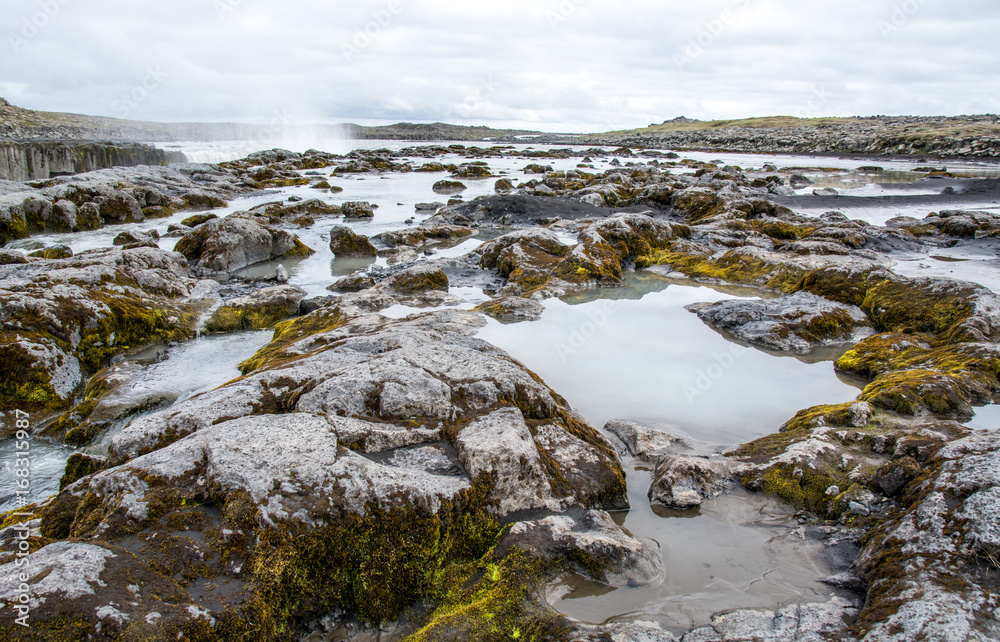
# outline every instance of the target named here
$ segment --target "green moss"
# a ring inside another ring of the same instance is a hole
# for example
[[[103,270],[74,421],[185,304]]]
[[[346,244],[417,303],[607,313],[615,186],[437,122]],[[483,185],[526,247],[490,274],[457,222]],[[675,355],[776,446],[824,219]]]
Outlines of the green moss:
[[[19,335],[12,333],[4,333],[3,341],[0,345],[0,371],[3,375],[0,379],[0,409],[17,409],[28,411],[58,407],[63,401],[56,393],[49,374],[39,367],[38,361],[22,346],[18,343]]]
[[[925,408],[932,413],[949,416],[966,414],[971,403],[960,382],[953,378],[934,371],[916,369],[888,373],[879,377],[865,388],[860,398],[882,408],[906,415],[916,415],[920,409]]]
[[[809,341],[816,342],[848,338],[852,336],[858,324],[852,317],[848,311],[841,309],[826,312],[812,319],[797,331],[801,336]]]
[[[60,260],[70,258],[74,255],[72,251],[69,247],[62,245],[56,245],[40,250],[35,251],[30,253],[29,256],[51,260]]]
[[[17,508],[12,510],[0,513],[0,530],[4,529],[10,526],[33,520],[36,516],[37,504],[32,504]]]
[[[838,369],[865,377],[873,378],[896,367],[897,360],[916,351],[923,353],[928,352],[919,346],[919,341],[929,339],[918,335],[909,335],[898,333],[882,333],[868,338],[843,354],[835,363]]]
[[[174,209],[168,206],[150,206],[142,209],[144,217],[148,219],[157,219],[168,218],[172,216],[176,213]]]
[[[695,279],[707,279],[768,288],[786,292],[792,291],[806,272],[800,268],[786,264],[772,264],[737,250],[731,251],[716,259],[703,255],[683,251],[663,250],[654,253],[652,257],[637,263],[638,268],[657,264],[668,265],[675,270]]]
[[[284,254],[282,258],[305,258],[315,254],[315,251],[308,247],[297,238],[296,237],[294,247]]]
[[[238,307],[224,306],[215,311],[212,317],[205,325],[205,331],[209,333],[227,333],[245,330],[261,330],[273,327],[279,322],[288,319],[292,312],[286,302],[280,302],[268,305],[261,305],[253,307]]]
[[[950,416],[968,412],[969,403],[990,403],[992,393],[1000,391],[1000,355],[989,346],[969,343],[943,344],[931,336],[888,333],[869,338],[844,354],[835,364],[839,369],[875,379],[862,393],[862,399],[871,401],[881,407],[912,416],[924,408],[932,412]]]
[[[388,510],[369,505],[364,516],[349,514],[326,527],[312,528],[285,525],[278,529],[265,529],[258,532],[259,540],[249,564],[257,585],[256,595],[251,610],[262,629],[275,637],[290,636],[295,619],[326,614],[338,608],[350,609],[362,620],[375,623],[390,621],[420,599],[434,597],[441,589],[441,580],[450,565],[480,559],[494,543],[502,528],[485,509],[485,500],[492,490],[483,484],[465,493],[453,501],[446,501],[436,515],[422,515],[412,511]]]
[[[313,335],[329,331],[343,325],[344,321],[338,309],[334,307],[326,307],[311,313],[303,317],[282,322],[276,325],[274,335],[271,342],[260,350],[256,354],[239,365],[239,369],[244,375],[259,369],[276,367],[302,357],[298,355],[286,355],[283,350],[290,345]]]
[[[834,498],[825,493],[832,486],[847,487],[849,481],[845,475],[833,468],[824,467],[822,471],[810,466],[798,466],[790,464],[777,464],[770,467],[760,475],[753,474],[747,475],[741,480],[744,486],[779,498],[792,506],[805,509],[818,514],[825,514]]]
[[[855,402],[848,402],[843,404],[829,405],[821,405],[800,411],[782,427],[782,432],[791,433],[810,430],[818,426],[834,426],[843,427],[850,426],[854,415],[852,408]]]
[[[491,554],[476,562],[462,565],[453,565],[442,574],[439,582],[438,607],[423,626],[407,638],[408,642],[454,641],[459,642],[497,642],[513,640],[536,641],[558,641],[571,639],[569,622],[541,608],[537,597],[544,588],[547,565],[514,548],[502,559],[495,559]]]
[[[213,219],[217,219],[219,217],[214,214],[198,214],[187,218],[182,221],[183,225],[194,228]]]
[[[11,212],[9,220],[0,220],[0,245],[6,244],[8,241],[13,240],[27,238],[29,234],[28,226],[27,222],[22,215],[18,216]]]
[[[176,325],[169,320],[172,311],[161,309],[149,309],[123,298],[94,295],[110,308],[110,313],[98,321],[96,328],[83,330],[77,353],[82,363],[93,370],[97,370],[109,361],[113,356],[175,337]]]
[[[756,219],[747,222],[747,226],[751,229],[759,232],[775,240],[799,240],[809,235],[815,231],[816,227],[801,226],[774,219],[769,220]]]
[[[67,486],[83,478],[106,468],[106,464],[105,460],[92,457],[79,453],[75,453],[70,456],[67,462],[64,473],[60,481],[59,489],[62,490]]]
[[[449,288],[449,283],[447,275],[441,270],[425,271],[403,272],[392,279],[393,288],[398,292],[402,294],[411,294],[434,290],[440,290],[447,291]]]
[[[866,312],[878,328],[885,331],[911,329],[921,332],[943,332],[972,315],[974,308],[972,301],[974,290],[956,283],[939,282],[935,287],[912,281],[886,279],[869,287],[860,307]]]
[[[672,207],[683,212],[687,215],[689,224],[697,224],[725,212],[726,202],[715,193],[708,191],[686,191],[675,192],[671,200]]]

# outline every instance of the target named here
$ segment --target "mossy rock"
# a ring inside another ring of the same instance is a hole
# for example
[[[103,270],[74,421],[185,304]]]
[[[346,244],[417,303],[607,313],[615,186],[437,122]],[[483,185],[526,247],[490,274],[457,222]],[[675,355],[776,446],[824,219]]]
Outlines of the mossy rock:
[[[211,220],[219,218],[214,214],[197,214],[183,220],[181,224],[191,228],[196,227]]]
[[[183,209],[196,210],[209,210],[227,207],[228,203],[224,200],[218,197],[204,193],[193,192],[182,195],[181,200],[183,204]]]
[[[453,194],[467,190],[467,186],[458,181],[441,180],[435,183],[432,187],[433,191],[440,194]]]
[[[449,566],[441,575],[438,590],[435,595],[437,607],[422,626],[408,638],[411,642],[464,641],[468,640],[494,641],[521,640],[527,642],[568,641],[574,638],[572,625],[567,619],[544,607],[538,597],[544,590],[549,570],[545,563],[517,549],[512,549],[502,559],[492,552],[477,562]]]
[[[244,375],[259,369],[275,367],[289,360],[282,356],[286,347],[307,337],[334,329],[344,324],[345,320],[337,307],[325,307],[306,316],[281,322],[276,325],[272,341],[251,357],[239,365],[239,369]]]
[[[30,253],[29,256],[39,258],[53,260],[59,260],[72,258],[74,254],[70,247],[62,244],[57,244],[44,249],[35,251]]]
[[[359,275],[349,276],[340,280],[328,287],[328,290],[342,293],[359,292],[375,286],[376,282],[371,276]]]
[[[675,192],[671,197],[671,205],[674,209],[684,213],[689,223],[694,224],[703,222],[724,212],[726,208],[726,202],[713,191],[697,189],[687,189]]]
[[[881,376],[864,389],[860,398],[882,408],[906,415],[917,415],[923,408],[934,414],[967,418],[973,416],[972,405],[974,399],[970,399],[967,391],[956,378],[933,371],[920,369],[893,372]]]
[[[168,218],[175,214],[175,210],[168,206],[158,205],[145,207],[142,210],[144,217],[150,219],[157,219]]]
[[[449,291],[449,280],[443,270],[418,266],[401,272],[390,279],[391,284],[395,291],[401,294],[415,294],[435,290]]]
[[[69,485],[83,478],[105,469],[107,465],[106,459],[95,457],[80,453],[74,453],[69,458],[66,465],[65,471],[60,481],[59,487],[60,491]]]
[[[294,247],[284,254],[281,258],[306,258],[316,253],[316,251],[310,248],[297,238],[294,238]]]
[[[338,225],[332,228],[330,235],[330,249],[336,257],[375,257],[379,252],[366,236],[355,233],[348,226]]]
[[[25,411],[56,408],[63,404],[64,400],[57,394],[52,382],[51,375],[43,366],[24,346],[22,337],[12,332],[4,332],[0,337],[0,370],[5,374],[0,380],[0,409],[19,409]]]
[[[273,327],[279,322],[298,315],[299,303],[306,295],[305,291],[295,287],[284,285],[264,289],[251,295],[237,298],[218,308],[204,326],[207,333],[228,333],[249,330],[261,330]]]

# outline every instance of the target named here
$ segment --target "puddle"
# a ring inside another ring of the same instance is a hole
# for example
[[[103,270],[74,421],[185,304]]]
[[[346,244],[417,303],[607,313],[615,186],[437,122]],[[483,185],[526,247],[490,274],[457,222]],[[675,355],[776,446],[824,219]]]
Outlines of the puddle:
[[[646,420],[682,426],[696,440],[718,444],[737,444],[771,433],[801,409],[822,403],[836,403],[854,400],[860,389],[838,378],[831,362],[807,363],[793,357],[777,356],[731,343],[683,307],[691,303],[718,301],[735,297],[709,288],[678,285],[646,277],[628,280],[626,288],[594,290],[576,306],[561,300],[548,301],[541,320],[526,324],[504,325],[491,320],[478,336],[509,352],[541,377],[597,428],[614,419]]]
[[[661,547],[666,578],[659,587],[611,588],[571,575],[550,586],[547,596],[551,604],[564,615],[596,625],[612,619],[657,621],[680,631],[710,623],[711,616],[720,611],[739,608],[769,608],[797,601],[823,601],[835,591],[818,580],[836,572],[822,542],[796,521],[789,509],[742,490],[705,503],[699,510],[677,511],[651,507],[645,495],[652,475],[641,467],[632,469],[627,476],[632,510],[616,516],[633,535],[654,539]]]

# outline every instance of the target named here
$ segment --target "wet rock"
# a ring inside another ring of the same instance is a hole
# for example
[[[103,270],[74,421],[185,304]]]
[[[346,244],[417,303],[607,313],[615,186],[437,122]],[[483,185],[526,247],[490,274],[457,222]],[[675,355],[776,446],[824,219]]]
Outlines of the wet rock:
[[[9,265],[26,264],[29,262],[27,256],[22,252],[16,250],[0,249],[0,265]]]
[[[387,285],[400,294],[408,295],[433,290],[441,290],[447,292],[449,288],[448,276],[438,266],[431,264],[413,266],[399,272],[386,281]]]
[[[433,191],[439,194],[449,195],[450,194],[455,194],[466,190],[467,186],[458,181],[442,180],[435,183],[432,187]]]
[[[107,222],[113,223],[136,222],[144,220],[144,215],[138,201],[132,196],[123,192],[119,192],[108,196],[102,197],[97,204],[99,208],[101,217]]]
[[[279,221],[296,223],[318,217],[341,216],[343,212],[341,206],[330,204],[318,199],[311,199],[305,200],[301,199],[290,204],[278,202],[264,204],[251,208],[250,212],[266,217],[273,223],[278,223]]]
[[[539,559],[548,560],[564,572],[573,572],[609,586],[632,588],[657,585],[665,576],[660,548],[653,540],[636,538],[620,526],[605,511],[588,511],[581,514],[551,516],[537,521],[519,522],[513,525],[498,546],[499,555],[514,547],[528,552]],[[591,565],[581,564],[576,560],[595,560]]]
[[[509,514],[527,510],[544,509],[552,511],[559,511],[559,505],[552,496],[552,487],[544,467],[539,450],[520,410],[513,408],[504,408],[477,420],[461,430],[456,437],[455,448],[464,467],[472,478],[492,472],[493,480],[492,502],[496,504],[500,514]]]
[[[435,212],[445,206],[445,203],[436,202],[431,203],[420,203],[416,204],[415,209],[418,212]]]
[[[116,555],[127,546],[123,561],[139,590],[171,596],[170,604],[196,605],[210,630],[278,586],[293,591],[293,604],[316,593],[286,583],[283,568],[293,568],[327,596],[319,612],[350,611],[389,621],[415,602],[431,586],[419,570],[432,564],[443,570],[490,553],[502,528],[497,520],[526,507],[554,510],[624,507],[624,474],[607,444],[538,379],[503,352],[472,336],[483,323],[481,315],[461,311],[437,312],[395,321],[376,315],[344,317],[339,302],[282,326],[273,342],[244,366],[246,376],[160,411],[136,418],[112,439],[110,467],[91,473],[68,486],[44,511],[40,531],[47,537],[81,537]],[[593,575],[614,583],[656,581],[658,557],[625,533],[605,514],[595,511],[570,522],[539,518],[538,531],[548,533],[555,554],[574,550],[591,554]],[[169,637],[191,623],[167,607],[132,598],[118,608],[132,621],[144,621],[157,611]],[[61,615],[96,627],[96,604],[85,596],[63,595],[46,603]],[[98,569],[92,595],[118,602],[115,591],[130,585]],[[195,573],[217,587],[227,583],[227,601],[217,601],[183,578]],[[292,626],[291,617],[267,613],[246,615],[265,629]],[[392,598],[345,578],[389,578]],[[46,626],[56,616],[39,609],[35,626]],[[505,565],[496,576],[524,582],[526,575],[509,575]],[[170,569],[163,576],[148,568]]]
[[[449,245],[475,234],[475,229],[468,227],[437,222],[423,223],[416,228],[399,230],[381,233],[375,236],[373,240],[390,248],[396,248],[400,246],[406,246],[414,248],[421,248],[431,243],[438,243]]]
[[[803,175],[799,174],[794,174],[789,178],[790,186],[794,189],[801,189],[807,187],[813,183],[813,181]]]
[[[512,191],[516,188],[513,183],[510,179],[503,178],[498,180],[497,180],[494,187],[494,191],[499,194]]]
[[[206,213],[204,214],[197,214],[184,219],[181,224],[190,228],[193,228],[212,220],[219,218],[216,214]]]
[[[611,421],[604,425],[604,430],[616,436],[623,444],[626,452],[630,455],[646,461],[655,461],[662,455],[691,446],[686,438],[681,435],[679,431],[673,432],[659,428],[655,428],[629,421]]]
[[[248,214],[237,214],[206,222],[179,240],[174,250],[180,252],[198,268],[210,272],[233,272],[253,264],[284,257],[305,256],[312,252],[288,232],[264,225]]]
[[[363,274],[345,277],[328,287],[328,290],[342,293],[351,292],[359,292],[374,287],[376,283],[375,279]]]
[[[346,218],[369,219],[374,218],[374,210],[371,204],[367,202],[353,201],[349,201],[342,204],[341,207],[343,214]]]
[[[169,391],[150,389],[142,384],[148,375],[148,366],[134,361],[127,361],[108,366],[91,377],[83,392],[83,399],[42,430],[42,436],[57,438],[72,446],[81,447],[93,443],[100,433],[119,421],[141,412],[148,412],[165,406],[175,401],[178,395]]]
[[[673,237],[673,230],[669,224],[638,214],[626,214],[609,218],[589,226],[580,231],[577,244],[573,246],[564,245],[553,232],[543,229],[524,230],[507,234],[485,244],[479,250],[481,267],[495,270],[509,282],[501,290],[501,295],[518,295],[529,293],[552,296],[562,294],[592,284],[614,285],[620,283],[623,263],[633,258],[638,261],[649,259],[656,250],[667,246]]]
[[[52,229],[56,231],[67,231],[76,230],[78,223],[77,219],[78,207],[73,202],[63,199],[55,202],[48,222]]]
[[[701,505],[705,501],[732,490],[734,486],[734,466],[723,458],[713,459],[694,456],[675,455],[662,458],[657,462],[648,494],[651,503],[675,509],[685,509]]]
[[[475,309],[503,323],[518,323],[528,321],[535,321],[540,319],[545,307],[536,301],[520,297],[504,297],[479,305]]]
[[[711,625],[691,631],[682,638],[686,642],[735,642],[745,640],[784,640],[805,642],[825,639],[829,636],[841,637],[844,633],[845,624],[857,615],[857,609],[847,600],[835,598],[827,603],[804,603],[790,605],[774,611],[764,610],[739,610],[713,616]]]
[[[287,283],[290,277],[288,272],[284,265],[278,265],[275,271],[275,280],[279,283]]]
[[[510,216],[509,222],[501,225],[513,225],[518,227],[539,225],[541,219],[559,218],[569,220],[577,220],[587,218],[604,218],[609,212],[606,208],[597,208],[574,199],[554,199],[517,193],[490,196],[456,204],[450,204],[432,219],[459,225],[476,225],[487,227],[500,225],[500,220]]]
[[[483,321],[473,313],[436,313],[413,320],[386,323],[383,317],[364,317],[338,326],[339,310],[328,305],[281,331],[286,334],[328,318],[332,328],[293,343],[279,339],[243,366],[248,371],[259,364],[284,363],[285,357],[305,348],[314,354],[286,368],[266,369],[175,407],[166,413],[136,420],[116,437],[111,451],[121,460],[151,445],[174,430],[185,434],[210,424],[218,416],[240,417],[266,410],[267,390],[280,380],[284,389],[298,399],[292,404],[297,411],[334,416],[378,417],[380,422],[415,421],[415,425],[432,427],[468,417],[481,417],[476,430],[462,438],[462,452],[470,453],[469,465],[483,466],[491,456],[474,454],[491,443],[492,435],[519,428],[527,418],[561,429],[560,406],[549,391],[506,355],[485,343],[463,337]],[[619,483],[608,463],[609,446],[591,429],[580,426],[572,419],[574,441],[561,442],[542,431],[543,437],[532,437],[553,445],[547,461],[559,461],[561,455],[576,462],[579,471],[590,469],[590,479],[569,487],[554,485],[560,492],[589,497],[605,494]],[[526,416],[519,421],[510,411],[493,417],[491,409],[508,402],[502,400],[511,399]],[[318,351],[306,347],[336,336],[346,339]],[[544,489],[549,472],[535,480]],[[592,462],[582,461],[579,449],[592,457]],[[505,461],[502,449],[496,452],[497,461]],[[551,501],[555,496],[549,493],[544,501]]]
[[[366,236],[357,234],[347,226],[337,225],[332,228],[330,235],[330,250],[338,257],[372,257],[377,256],[377,250]]]
[[[857,307],[836,303],[812,294],[802,292],[776,299],[746,300],[730,300],[709,304],[694,304],[687,307],[707,324],[718,330],[728,332],[740,340],[757,347],[786,352],[808,352],[822,345],[834,343],[856,343],[875,333],[865,313]]]
[[[823,188],[821,189],[813,189],[813,196],[838,196],[839,192],[833,188]]]
[[[262,289],[248,295],[235,298],[227,301],[215,311],[205,325],[205,331],[211,333],[222,333],[246,330],[260,330],[272,327],[278,322],[298,315],[300,302],[308,294],[300,288],[288,285],[280,285]]]
[[[53,260],[58,260],[71,258],[74,255],[72,250],[69,246],[62,244],[56,244],[41,250],[34,251],[28,255],[32,257]]]
[[[870,639],[900,640],[925,638],[984,639],[995,637],[996,629],[992,621],[981,617],[985,613],[995,612],[1000,604],[984,575],[973,570],[977,566],[964,550],[984,555],[990,554],[998,511],[996,491],[1000,432],[991,430],[975,433],[944,446],[929,464],[930,473],[917,488],[908,492],[902,510],[884,520],[873,539],[867,543],[858,560],[858,567],[870,586],[860,623]]]
[[[920,466],[913,458],[906,456],[889,462],[880,469],[872,479],[885,496],[890,497],[898,496],[907,485],[920,474]]]
[[[493,175],[489,167],[481,161],[470,163],[464,163],[457,167],[452,173],[453,178],[471,178],[475,179],[492,177]]]
[[[119,234],[113,239],[113,245],[118,246],[141,244],[154,247],[159,239],[159,233],[154,229],[140,231],[126,231]]]
[[[3,305],[4,332],[0,335],[0,352],[13,372],[19,372],[17,385],[12,381],[0,391],[0,402],[5,407],[57,409],[64,406],[83,382],[84,370],[96,371],[117,354],[171,338],[183,338],[193,333],[195,304],[206,296],[210,287],[189,277],[188,266],[181,255],[150,248],[124,249],[91,250],[60,261],[38,260],[25,265],[11,265],[0,267],[0,299]]]

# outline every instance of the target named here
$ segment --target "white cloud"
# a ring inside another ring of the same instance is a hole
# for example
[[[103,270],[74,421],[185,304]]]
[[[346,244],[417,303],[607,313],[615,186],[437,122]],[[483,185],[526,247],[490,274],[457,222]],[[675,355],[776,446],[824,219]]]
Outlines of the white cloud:
[[[267,121],[277,108],[301,121],[350,122],[442,121],[528,127],[556,131],[602,130],[644,125],[681,115],[706,119],[793,113],[821,115],[982,113],[999,111],[1000,81],[995,35],[1000,24],[1000,5],[990,0],[816,0],[808,3],[789,0],[513,0],[492,4],[439,0],[291,0],[282,4],[257,0],[172,0],[168,3],[143,3],[113,0],[6,0],[1,22],[0,88],[13,102],[32,108],[120,116],[123,96],[141,96],[128,107],[129,118],[157,120],[212,120]],[[159,67],[164,77],[153,87],[147,76]]]

